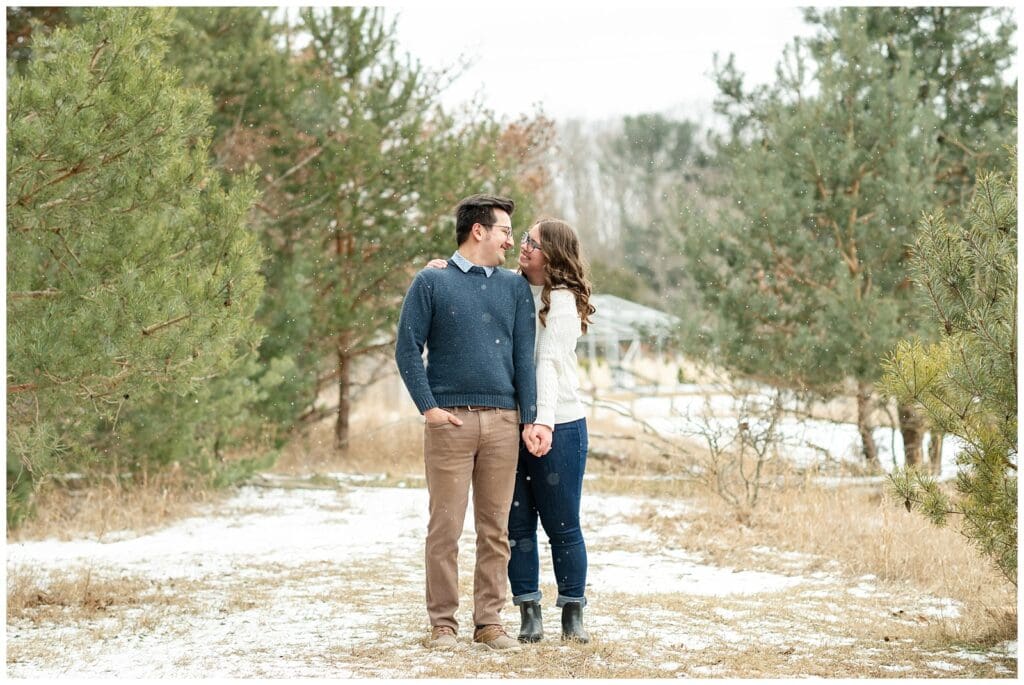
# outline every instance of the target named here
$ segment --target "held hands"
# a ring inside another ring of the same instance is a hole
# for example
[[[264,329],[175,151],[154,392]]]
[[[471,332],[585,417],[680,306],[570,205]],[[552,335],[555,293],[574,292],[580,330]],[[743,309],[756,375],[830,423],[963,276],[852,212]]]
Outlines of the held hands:
[[[548,426],[539,424],[525,424],[522,434],[523,441],[529,451],[536,457],[542,457],[550,451],[552,444],[552,430]]]
[[[450,423],[456,426],[461,426],[464,422],[452,413],[438,407],[434,407],[424,412],[424,416],[427,423],[437,425],[446,423]]]

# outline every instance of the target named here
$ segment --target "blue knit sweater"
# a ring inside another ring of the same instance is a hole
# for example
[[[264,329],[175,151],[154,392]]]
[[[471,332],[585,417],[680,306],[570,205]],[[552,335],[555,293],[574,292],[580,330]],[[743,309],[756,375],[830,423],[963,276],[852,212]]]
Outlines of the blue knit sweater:
[[[536,378],[534,360],[535,315],[532,294],[526,279],[513,272],[499,267],[488,278],[481,267],[474,267],[466,274],[450,260],[448,268],[421,270],[406,293],[398,326],[395,358],[403,380],[420,413],[435,407],[482,406],[519,409],[521,423],[533,423],[536,415]],[[425,345],[428,351],[426,367],[421,357]]]

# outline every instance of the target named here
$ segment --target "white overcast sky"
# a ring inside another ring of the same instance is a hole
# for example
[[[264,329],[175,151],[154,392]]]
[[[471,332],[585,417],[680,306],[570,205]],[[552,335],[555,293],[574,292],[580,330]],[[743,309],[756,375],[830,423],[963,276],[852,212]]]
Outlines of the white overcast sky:
[[[794,36],[811,34],[797,6],[719,4],[715,6],[616,4],[567,5],[551,2],[544,5],[390,6],[387,11],[398,18],[397,35],[401,47],[428,67],[439,68],[457,63],[462,55],[473,63],[442,97],[447,104],[463,103],[479,93],[486,106],[502,116],[531,112],[538,102],[547,115],[559,119],[574,117],[601,119],[642,112],[671,111],[693,117],[709,110],[717,89],[711,76],[714,53],[735,54],[737,65],[751,83],[771,81],[784,47]]]
[[[799,4],[767,1],[756,4],[723,0],[711,6],[680,2],[653,4],[614,2],[480,3],[452,5],[387,3],[389,16],[396,17],[399,46],[427,67],[437,69],[458,63],[461,56],[473,63],[441,96],[448,105],[462,104],[478,94],[487,108],[509,117],[532,112],[538,102],[546,114],[557,119],[576,117],[599,120],[644,112],[662,111],[710,122],[711,105],[717,90],[711,75],[715,51],[725,58],[732,52],[747,84],[771,82],[785,46],[796,36],[809,36],[814,31],[803,22]],[[957,4],[983,4],[969,1]]]

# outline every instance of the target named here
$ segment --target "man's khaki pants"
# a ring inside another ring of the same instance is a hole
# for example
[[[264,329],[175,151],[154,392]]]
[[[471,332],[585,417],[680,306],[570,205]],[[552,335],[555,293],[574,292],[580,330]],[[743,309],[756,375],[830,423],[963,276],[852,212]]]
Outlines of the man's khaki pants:
[[[519,411],[506,409],[445,408],[464,422],[460,427],[450,423],[425,426],[424,450],[426,479],[429,496],[429,520],[425,551],[427,610],[431,626],[447,626],[457,631],[458,625],[455,615],[459,602],[458,571],[458,542],[463,529],[470,487],[472,483],[476,538],[476,564],[474,578],[474,624],[479,625],[501,624],[500,613],[507,599],[507,566],[510,554],[507,527],[515,480],[519,439]]]

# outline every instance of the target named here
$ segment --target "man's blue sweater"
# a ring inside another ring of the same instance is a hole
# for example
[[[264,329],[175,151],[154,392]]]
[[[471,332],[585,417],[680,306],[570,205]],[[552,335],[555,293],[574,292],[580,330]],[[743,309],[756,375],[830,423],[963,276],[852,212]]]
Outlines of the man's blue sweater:
[[[448,269],[427,268],[417,274],[405,297],[398,326],[395,358],[403,380],[420,413],[435,407],[484,406],[519,410],[521,423],[533,423],[536,416],[536,378],[534,360],[535,314],[531,290],[523,276],[499,267],[488,278],[481,267],[475,266],[465,273],[450,259]],[[422,359],[424,345],[429,352],[425,368]]]

